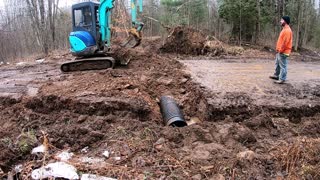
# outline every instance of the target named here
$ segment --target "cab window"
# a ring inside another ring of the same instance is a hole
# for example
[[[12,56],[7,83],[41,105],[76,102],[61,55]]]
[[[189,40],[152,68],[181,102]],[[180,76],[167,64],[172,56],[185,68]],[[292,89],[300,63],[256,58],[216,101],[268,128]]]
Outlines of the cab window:
[[[80,9],[76,9],[74,10],[75,22],[75,26],[82,27],[87,27],[92,25],[92,16],[91,12],[90,7],[85,7]]]

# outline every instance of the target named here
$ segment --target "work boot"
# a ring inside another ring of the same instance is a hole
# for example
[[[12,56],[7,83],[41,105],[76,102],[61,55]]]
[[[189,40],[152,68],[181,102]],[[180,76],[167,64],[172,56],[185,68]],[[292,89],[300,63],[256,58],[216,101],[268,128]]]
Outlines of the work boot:
[[[277,76],[273,75],[268,77],[271,79],[278,80],[279,80],[279,77]]]
[[[284,84],[285,82],[285,80],[278,80],[273,83],[280,84]]]

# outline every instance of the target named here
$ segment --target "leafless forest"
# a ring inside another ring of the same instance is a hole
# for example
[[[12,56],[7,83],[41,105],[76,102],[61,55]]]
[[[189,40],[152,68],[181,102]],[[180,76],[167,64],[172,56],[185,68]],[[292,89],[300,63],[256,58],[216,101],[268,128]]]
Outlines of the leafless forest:
[[[75,54],[69,50],[69,34],[72,30],[71,0],[0,0],[0,173],[0,179],[89,179],[104,179],[108,177],[115,179],[187,179],[240,180],[244,179],[311,180],[320,179],[320,26],[319,0],[144,0],[143,13],[138,13],[138,21],[144,23],[141,43],[139,30],[133,38],[140,44],[136,48],[120,46],[132,26],[129,0],[115,0],[111,21],[112,46],[106,50],[104,42],[97,42],[90,51],[96,54]],[[271,75],[275,74],[274,57],[285,57],[274,50],[281,29],[280,20],[284,15],[290,16],[294,39],[292,52],[289,57],[287,79],[283,81]],[[103,22],[92,18],[91,25],[96,21],[95,28],[103,29]],[[72,41],[72,34],[70,40],[73,49],[85,41]],[[86,8],[94,3],[85,3],[73,9]],[[52,173],[62,169],[62,173]],[[84,15],[90,12],[81,10]],[[99,31],[95,38],[100,39]]]
[[[185,25],[202,30],[209,35],[214,36],[223,41],[240,45],[247,43],[263,45],[273,47],[280,29],[279,22],[282,15],[290,15],[292,19],[292,26],[294,33],[294,46],[295,50],[304,47],[315,49],[320,46],[320,38],[317,36],[320,32],[320,28],[319,13],[316,8],[316,0],[274,0],[270,1],[258,0],[243,0],[239,1],[229,0],[198,0],[194,1],[188,0],[175,1],[169,0],[144,0],[144,11],[140,16],[145,25],[144,33],[144,37],[157,36],[166,36],[166,27],[171,27],[179,25]],[[57,49],[68,49],[68,35],[71,30],[71,22],[70,7],[62,7],[64,3],[58,0],[25,0],[21,1],[15,0],[3,0],[3,6],[0,10],[1,19],[0,28],[0,45],[1,43],[0,55],[1,61],[10,61],[14,59],[36,54],[47,54],[51,51]],[[113,27],[116,32],[125,32],[130,24],[129,17],[129,9],[127,0],[116,0],[113,12]]]

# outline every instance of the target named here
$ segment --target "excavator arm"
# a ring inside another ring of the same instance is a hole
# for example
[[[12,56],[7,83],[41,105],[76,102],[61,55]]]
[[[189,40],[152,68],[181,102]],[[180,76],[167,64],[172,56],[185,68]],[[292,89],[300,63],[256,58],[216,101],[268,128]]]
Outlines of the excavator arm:
[[[111,31],[110,27],[111,19],[111,10],[113,9],[114,5],[114,0],[100,0],[100,4],[98,12],[99,16],[100,29],[101,39],[101,45],[104,46],[108,46],[108,48],[111,44]]]
[[[108,48],[111,44],[111,31],[110,27],[111,17],[111,10],[113,9],[114,5],[114,0],[100,0],[99,14],[100,30],[102,46],[108,46]],[[137,13],[138,9],[137,7],[138,5],[140,14],[143,10],[143,0],[131,0],[131,16],[132,26],[130,30],[129,31],[129,36],[126,41],[122,44],[122,46],[126,46],[128,45],[133,48],[139,45],[140,45],[142,37],[141,34],[144,24],[141,22],[137,21]],[[133,42],[131,41],[134,41],[132,45],[128,44]]]
[[[131,0],[131,16],[132,26],[130,30],[129,31],[129,35],[125,42],[122,43],[121,46],[128,46],[132,48],[133,48],[140,45],[142,38],[141,32],[143,28],[144,24],[141,22],[137,21],[137,5],[139,5],[139,12],[141,13],[143,10],[143,1],[141,0]]]

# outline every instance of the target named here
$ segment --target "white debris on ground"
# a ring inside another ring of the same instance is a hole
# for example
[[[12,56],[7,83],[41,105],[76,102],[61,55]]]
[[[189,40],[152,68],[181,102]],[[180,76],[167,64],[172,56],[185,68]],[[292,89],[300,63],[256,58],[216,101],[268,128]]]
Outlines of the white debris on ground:
[[[59,153],[55,156],[55,157],[60,160],[63,161],[67,161],[72,158],[72,156],[75,154],[68,152],[70,151],[64,151]]]
[[[23,169],[23,165],[22,164],[18,164],[20,165],[16,165],[14,168],[14,171],[17,173],[21,173]]]
[[[19,62],[15,64],[18,66],[22,66],[26,64],[26,62]]]
[[[80,160],[82,163],[94,164],[98,164],[99,163],[104,162],[104,159],[98,158],[85,157],[81,157]]]
[[[120,161],[121,159],[121,157],[114,157],[112,158],[116,161]]]
[[[103,152],[103,156],[106,158],[109,158],[110,155],[109,150],[108,152],[107,150]]]
[[[81,176],[81,180],[118,180],[113,178],[107,177],[99,176],[91,174],[84,174]]]
[[[58,162],[54,163],[51,163],[45,166],[38,169],[33,170],[31,175],[32,179],[36,180],[48,178],[60,178],[71,179],[75,180],[80,178],[79,177],[77,173],[77,169],[73,166],[63,162]]]
[[[45,58],[36,60],[37,61],[35,62],[40,64],[44,62],[46,60],[44,59]]]
[[[45,153],[44,152],[46,151],[46,147],[44,145],[40,145],[40,146],[33,148],[31,154]]]
[[[87,145],[85,148],[81,149],[82,150],[80,152],[84,153],[88,153],[88,151],[89,147]]]

